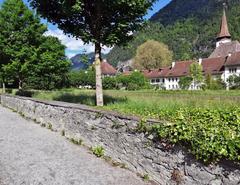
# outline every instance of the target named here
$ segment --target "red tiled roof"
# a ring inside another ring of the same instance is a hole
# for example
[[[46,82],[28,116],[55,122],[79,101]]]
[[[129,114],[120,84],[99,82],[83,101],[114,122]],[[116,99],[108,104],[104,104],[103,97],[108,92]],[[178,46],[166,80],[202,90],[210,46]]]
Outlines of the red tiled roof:
[[[150,70],[144,70],[143,73],[145,77],[150,79],[155,78],[157,78],[166,77],[170,69],[170,67],[167,67],[158,69]]]
[[[221,57],[217,58],[211,58],[203,59],[202,61],[202,65],[204,74],[217,74],[222,73],[222,70],[225,63],[226,59],[225,57]]]
[[[240,52],[238,52],[231,54],[228,58],[227,56],[227,60],[225,65],[227,66],[240,65]]]
[[[180,62],[176,62],[174,67],[168,72],[167,76],[172,77],[177,77],[186,76],[190,74],[190,65],[194,62],[192,61],[178,61]]]
[[[104,62],[101,62],[101,70],[103,75],[115,75],[117,72],[117,70],[111,65],[106,61],[102,61]]]

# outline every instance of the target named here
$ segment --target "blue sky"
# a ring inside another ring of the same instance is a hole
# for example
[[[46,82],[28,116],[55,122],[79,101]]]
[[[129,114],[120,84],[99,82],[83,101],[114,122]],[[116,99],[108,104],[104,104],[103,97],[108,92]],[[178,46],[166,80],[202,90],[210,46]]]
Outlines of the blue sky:
[[[66,47],[66,55],[69,57],[71,57],[75,55],[84,51],[88,53],[89,52],[93,52],[94,50],[94,48],[92,44],[85,44],[80,40],[76,40],[76,39],[63,34],[63,32],[56,27],[49,23],[48,24],[46,20],[42,20],[42,22],[47,24],[48,26],[48,30],[46,33],[46,35],[50,35],[58,37],[61,41]],[[153,5],[152,9],[148,11],[148,14],[144,17],[147,19],[148,19],[155,13],[168,4],[171,0],[157,0],[157,2]],[[106,53],[109,52],[110,48],[104,48],[103,51],[104,52]],[[5,0],[0,0],[0,5],[3,1]],[[25,0],[24,1],[27,5],[27,0]]]

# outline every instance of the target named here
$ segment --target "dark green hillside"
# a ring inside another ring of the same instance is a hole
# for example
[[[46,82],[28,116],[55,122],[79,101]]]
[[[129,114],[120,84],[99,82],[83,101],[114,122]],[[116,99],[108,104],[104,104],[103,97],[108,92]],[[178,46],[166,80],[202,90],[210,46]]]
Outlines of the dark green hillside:
[[[141,30],[135,34],[135,38],[124,48],[120,47],[116,47],[108,54],[108,60],[115,65],[120,61],[124,61],[133,57],[134,57],[136,49],[142,43],[149,39],[153,39],[167,44],[174,53],[174,60],[180,60],[191,59],[201,57],[208,57],[215,47],[215,39],[219,31],[221,16],[222,16],[223,0],[174,0],[167,6],[158,12],[150,19],[150,23]],[[228,8],[227,13],[230,31],[234,40],[240,40],[240,0],[228,0]]]

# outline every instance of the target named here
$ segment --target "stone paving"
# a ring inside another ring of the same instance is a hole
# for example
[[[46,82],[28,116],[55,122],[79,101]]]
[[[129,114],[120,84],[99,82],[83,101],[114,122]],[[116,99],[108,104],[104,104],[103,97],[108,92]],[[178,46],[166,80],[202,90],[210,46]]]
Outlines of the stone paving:
[[[16,113],[4,108],[0,106],[0,185],[142,185],[146,184],[138,177],[133,173],[127,170],[112,166],[105,162],[104,160],[97,158],[86,149],[80,146],[75,145],[71,143],[57,133],[51,131],[41,127],[38,125],[24,119]]]

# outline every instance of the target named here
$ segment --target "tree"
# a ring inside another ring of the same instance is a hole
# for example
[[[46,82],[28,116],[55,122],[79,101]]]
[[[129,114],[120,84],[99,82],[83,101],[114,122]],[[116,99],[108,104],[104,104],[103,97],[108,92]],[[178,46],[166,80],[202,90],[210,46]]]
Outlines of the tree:
[[[41,43],[42,35],[46,30],[46,26],[40,23],[40,19],[29,10],[22,0],[6,0],[2,5],[0,11],[0,38],[2,38],[0,45],[4,45],[1,52],[5,57],[4,63],[4,67],[5,73],[9,74],[18,81],[19,87],[21,90],[23,82],[26,78],[26,74],[28,71],[28,64],[33,61],[37,59],[37,46]]]
[[[193,81],[194,87],[200,86],[203,84],[201,84],[203,80],[202,66],[198,64],[200,63],[197,62],[193,62],[190,66],[190,73]]]
[[[84,0],[67,0],[63,1],[53,0],[44,1],[40,0],[31,0],[31,6],[37,10],[43,17],[48,19],[51,22],[55,24],[66,33],[74,36],[77,38],[81,39],[86,43],[93,42],[95,45],[95,58],[96,80],[96,100],[98,106],[102,106],[103,104],[102,84],[100,63],[101,61],[101,50],[102,46],[112,46],[116,44],[120,44],[125,42],[131,38],[131,32],[135,31],[140,26],[147,11],[155,0],[94,0],[90,1]]]
[[[145,69],[149,70],[150,69],[154,69],[164,67],[168,65],[172,62],[172,52],[168,50],[168,48],[165,44],[152,40],[150,40],[138,47],[135,58],[134,59],[134,68],[141,70]]]
[[[204,87],[205,89],[214,90],[219,90],[226,89],[226,85],[224,81],[220,78],[222,77],[217,77],[219,78],[214,79],[211,74],[207,74],[205,81],[205,87]]]
[[[70,68],[70,62],[66,59],[65,52],[65,46],[61,44],[61,43],[57,38],[50,36],[46,37],[44,37],[42,42],[37,51],[38,60],[36,61],[30,62],[28,65],[28,69],[30,69],[27,74],[28,77],[26,81],[26,85],[29,87],[36,89],[41,89],[50,90],[55,88],[59,88],[63,86],[67,78],[67,75]]]
[[[179,85],[181,89],[186,90],[188,90],[193,80],[192,77],[187,76],[185,77],[181,77],[179,81]]]

